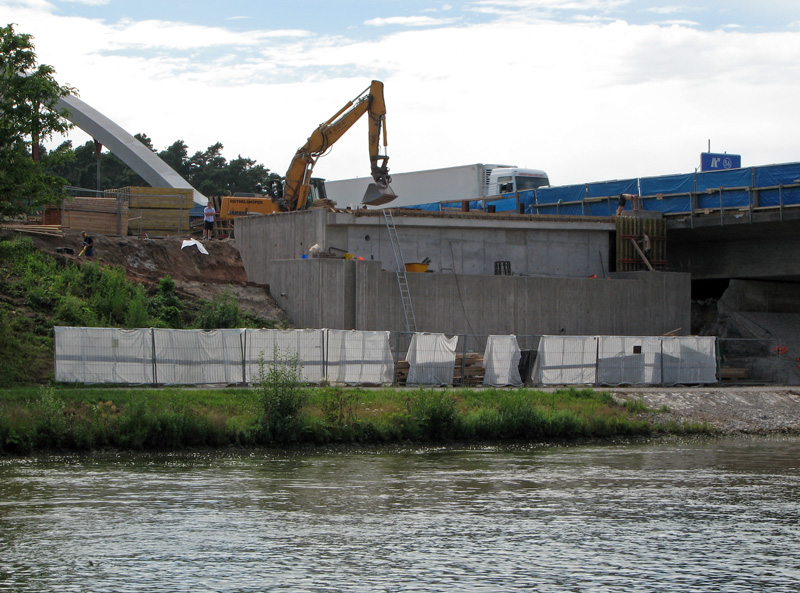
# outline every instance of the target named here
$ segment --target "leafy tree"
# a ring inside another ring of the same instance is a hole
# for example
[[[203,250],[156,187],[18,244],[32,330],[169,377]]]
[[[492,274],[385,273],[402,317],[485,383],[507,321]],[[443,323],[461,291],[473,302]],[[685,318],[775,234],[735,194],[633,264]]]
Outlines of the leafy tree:
[[[72,88],[59,85],[54,76],[55,70],[49,65],[38,65],[31,34],[15,33],[13,23],[0,28],[0,214],[13,214],[36,208],[45,203],[58,200],[63,180],[47,171],[42,160],[41,142],[52,137],[54,133],[64,133],[72,126],[64,118],[65,113],[57,108],[57,100],[74,92]]]

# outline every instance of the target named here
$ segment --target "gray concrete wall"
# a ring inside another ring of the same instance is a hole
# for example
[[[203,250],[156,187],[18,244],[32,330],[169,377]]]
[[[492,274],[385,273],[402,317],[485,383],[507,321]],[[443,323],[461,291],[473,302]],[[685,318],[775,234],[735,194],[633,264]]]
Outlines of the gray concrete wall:
[[[404,261],[409,264],[431,258],[431,271],[475,275],[494,275],[495,262],[508,260],[513,275],[581,278],[596,274],[602,277],[609,269],[609,237],[614,228],[613,223],[601,221],[543,221],[521,216],[453,217],[416,216],[396,214],[394,220]],[[334,253],[349,252],[370,262],[381,262],[383,269],[393,272],[397,269],[394,252],[382,214],[378,212],[333,212],[321,209],[249,218],[236,220],[236,241],[250,281],[271,285],[272,261],[299,258],[318,242],[325,250],[335,248]]]
[[[236,244],[241,256],[249,281],[260,284],[270,285],[270,261],[299,258],[304,254],[316,243],[325,243],[327,212],[321,209],[313,209],[304,211],[283,213],[263,216],[243,217],[235,221]]]
[[[729,286],[718,303],[720,307],[730,311],[746,312],[797,313],[800,309],[800,293],[797,283],[738,280],[730,280]]]
[[[561,334],[658,335],[676,330],[676,335],[690,334],[690,278],[689,274],[634,272],[606,279],[519,277],[449,274],[408,274],[408,281],[419,331],[482,335],[497,334],[535,335],[542,334]],[[395,273],[381,270],[380,261],[315,260],[289,260],[273,262],[271,293],[297,326],[322,328],[405,331],[404,317]]]

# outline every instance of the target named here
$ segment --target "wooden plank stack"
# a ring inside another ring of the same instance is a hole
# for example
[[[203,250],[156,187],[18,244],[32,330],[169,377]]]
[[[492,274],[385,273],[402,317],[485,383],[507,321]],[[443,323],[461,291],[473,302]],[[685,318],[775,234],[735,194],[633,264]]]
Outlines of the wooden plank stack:
[[[16,223],[0,223],[0,227],[17,232],[31,234],[57,236],[63,236],[61,225]]]
[[[76,197],[63,200],[61,212],[61,226],[66,231],[84,231],[104,235],[128,235],[128,208],[126,203],[119,204],[115,197]],[[45,216],[46,221],[51,217]]]
[[[452,384],[455,386],[482,386],[485,373],[483,365],[483,355],[476,353],[468,353],[465,355],[457,354],[456,357]],[[405,385],[409,374],[410,364],[405,360],[402,359],[397,361],[395,372],[396,382],[400,385]]]
[[[127,187],[115,190],[106,190],[105,195],[121,195],[128,206],[128,217],[130,233],[137,235],[146,234],[150,236],[183,236],[189,234],[190,211],[194,206],[192,189],[137,187]]]

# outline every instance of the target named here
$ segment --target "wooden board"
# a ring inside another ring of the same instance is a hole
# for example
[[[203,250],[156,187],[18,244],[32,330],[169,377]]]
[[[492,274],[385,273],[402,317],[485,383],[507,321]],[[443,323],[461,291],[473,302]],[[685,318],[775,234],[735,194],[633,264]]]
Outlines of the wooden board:
[[[174,209],[178,210],[182,209],[189,210],[194,207],[193,190],[189,189],[146,187],[125,187],[120,189],[106,190],[106,195],[122,196],[131,208]]]

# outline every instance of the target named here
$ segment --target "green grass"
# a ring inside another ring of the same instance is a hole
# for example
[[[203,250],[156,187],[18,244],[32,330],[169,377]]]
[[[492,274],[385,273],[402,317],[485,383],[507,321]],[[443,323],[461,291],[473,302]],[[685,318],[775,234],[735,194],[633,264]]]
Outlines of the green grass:
[[[117,266],[103,266],[96,262],[65,262],[36,249],[29,237],[0,240],[0,327],[5,328],[0,334],[0,387],[24,384],[41,384],[52,381],[54,351],[53,326],[140,328],[146,327],[200,329],[242,327],[274,327],[274,323],[242,312],[232,294],[227,292],[209,301],[184,300],[177,292],[175,282],[167,275],[157,285],[148,288],[128,280],[124,269]]]
[[[130,450],[176,450],[191,447],[233,447],[359,444],[577,441],[642,436],[660,433],[683,434],[711,432],[707,424],[655,424],[638,418],[642,408],[616,403],[608,393],[586,389],[543,392],[532,389],[495,390],[439,389],[372,389],[299,386],[298,400],[287,407],[277,407],[264,383],[253,388],[226,389],[65,387],[15,388],[0,391],[0,454],[26,454],[49,450],[83,451],[110,448]]]

